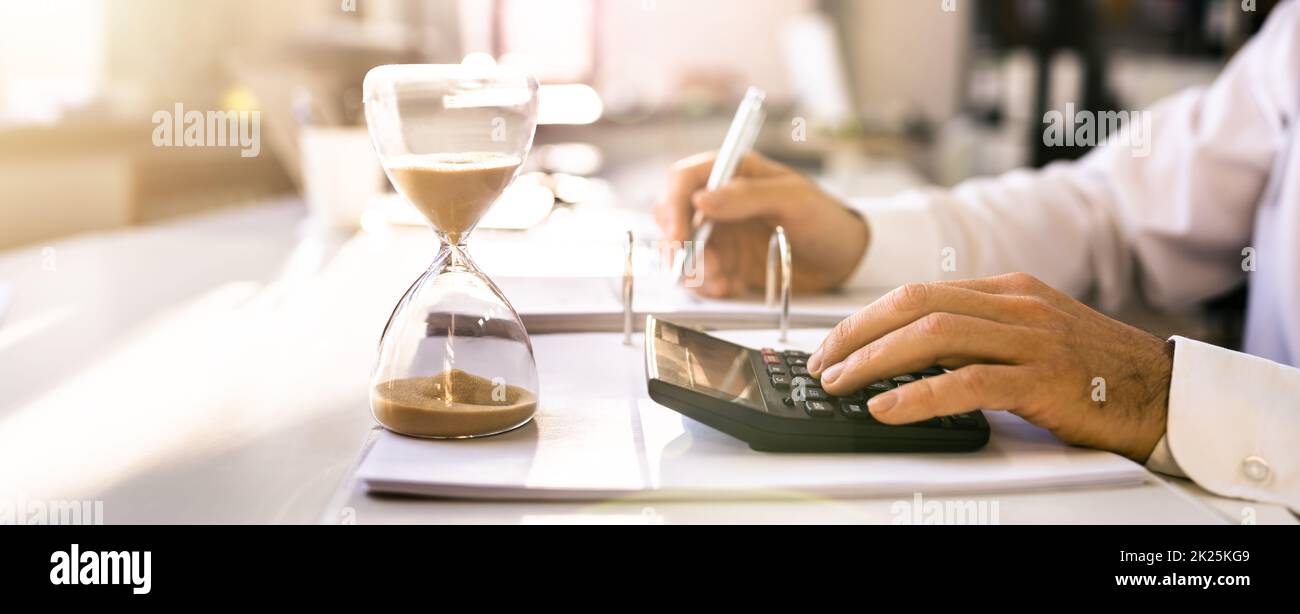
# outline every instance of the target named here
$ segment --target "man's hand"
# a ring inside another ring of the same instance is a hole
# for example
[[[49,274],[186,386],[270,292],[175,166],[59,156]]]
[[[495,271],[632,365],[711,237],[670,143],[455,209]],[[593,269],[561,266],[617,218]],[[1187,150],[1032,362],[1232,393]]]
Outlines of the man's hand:
[[[865,221],[799,173],[754,153],[743,159],[733,180],[715,192],[704,191],[715,155],[710,153],[689,157],[675,165],[668,179],[666,192],[656,206],[656,220],[669,241],[689,242],[693,235],[692,220],[696,210],[715,225],[700,263],[698,293],[713,297],[732,296],[764,285],[769,240],[776,225],[784,226],[792,246],[795,291],[818,291],[838,286],[852,273],[865,254],[869,234]]]
[[[882,378],[938,365],[953,371],[905,385],[871,399],[868,406],[875,418],[884,423],[901,424],[978,409],[1011,411],[1052,432],[1068,443],[1114,451],[1144,463],[1164,432],[1173,355],[1170,343],[1100,314],[1027,274],[1012,274],[993,278],[903,286],[840,323],[807,362],[810,371],[830,394],[844,395]]]

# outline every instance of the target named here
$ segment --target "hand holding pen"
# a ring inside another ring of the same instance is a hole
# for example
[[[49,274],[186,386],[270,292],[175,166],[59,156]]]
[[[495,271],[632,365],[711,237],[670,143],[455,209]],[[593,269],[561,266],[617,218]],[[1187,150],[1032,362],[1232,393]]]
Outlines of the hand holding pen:
[[[762,89],[750,87],[741,103],[712,165],[706,189],[711,192],[716,191],[731,181],[742,160],[752,149],[766,117],[764,106],[766,95]],[[682,282],[689,272],[698,270],[701,263],[700,259],[712,232],[712,225],[698,209],[694,214],[692,224],[694,231],[692,238],[677,255],[674,266],[678,282]]]
[[[673,264],[683,267],[682,285],[702,295],[717,298],[735,296],[764,288],[768,242],[776,225],[784,226],[792,248],[796,292],[825,290],[843,283],[859,264],[868,244],[868,228],[863,218],[807,178],[792,169],[753,152],[738,158],[730,180],[709,188],[719,168],[717,153],[703,153],[679,161],[670,172],[665,193],[656,206],[656,219],[666,239],[694,246],[693,260],[677,260]],[[695,242],[698,228],[709,227],[702,246]]]

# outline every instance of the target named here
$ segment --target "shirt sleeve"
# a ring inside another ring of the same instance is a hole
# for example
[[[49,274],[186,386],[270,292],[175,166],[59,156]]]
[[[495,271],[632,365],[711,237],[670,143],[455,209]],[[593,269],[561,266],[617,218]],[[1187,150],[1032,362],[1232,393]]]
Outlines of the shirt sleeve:
[[[1285,505],[1293,511],[1300,512],[1300,394],[1300,369],[1182,337],[1174,337],[1175,353],[1170,392],[1166,434],[1146,464],[1157,472],[1188,477],[1205,489],[1220,495]]]
[[[1167,434],[1160,438],[1147,461],[1146,466],[1153,471],[1177,477],[1187,478],[1187,476],[1181,469],[1173,457],[1168,444],[1168,438]]]
[[[898,197],[875,199],[861,199],[850,201],[849,206],[865,218],[871,233],[867,250],[855,271],[844,284],[849,287],[893,287],[916,281],[932,281],[941,278],[943,247],[938,221],[923,192],[911,192]]]

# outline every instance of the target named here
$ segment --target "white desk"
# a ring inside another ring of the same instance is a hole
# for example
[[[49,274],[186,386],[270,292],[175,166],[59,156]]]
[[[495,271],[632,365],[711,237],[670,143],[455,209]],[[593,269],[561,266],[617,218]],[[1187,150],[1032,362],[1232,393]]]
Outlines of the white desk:
[[[369,498],[354,492],[347,476],[373,426],[366,404],[366,381],[378,335],[394,303],[432,255],[432,237],[423,231],[398,231],[390,237],[364,233],[344,242],[300,241],[301,205],[288,201],[150,228],[77,238],[0,254],[0,280],[13,284],[13,301],[0,323],[0,498],[102,500],[106,522],[596,522],[891,522],[891,501],[794,500],[753,502],[552,504],[445,502]],[[1188,485],[1177,486],[1205,504],[1166,509],[1168,484],[1161,479],[1139,488],[999,495],[1001,522],[1213,522],[1239,519],[1243,505],[1254,509],[1257,523],[1296,521],[1284,508],[1213,498]],[[491,258],[493,236],[485,232],[472,247],[492,274],[511,264]],[[582,222],[615,231],[630,221],[612,212]],[[537,271],[557,266],[541,247],[525,265]],[[530,232],[525,240],[546,242],[565,233],[563,227]]]

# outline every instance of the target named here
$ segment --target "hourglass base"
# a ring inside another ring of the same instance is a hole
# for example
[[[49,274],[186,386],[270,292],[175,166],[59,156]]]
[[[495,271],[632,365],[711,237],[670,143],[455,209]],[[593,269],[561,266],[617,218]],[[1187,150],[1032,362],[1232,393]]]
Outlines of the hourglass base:
[[[403,432],[385,425],[381,424],[387,430],[396,434],[406,437],[428,440],[470,440],[487,438],[505,434],[515,431],[526,426],[533,421],[534,417],[530,417],[519,424],[497,431],[483,434],[461,435],[428,435]]]
[[[424,438],[455,439],[487,436],[509,431],[525,424],[535,415],[538,397],[530,391],[479,377],[457,369],[431,377],[403,378],[380,383],[373,389],[371,402],[373,415],[386,428],[405,435]]]

